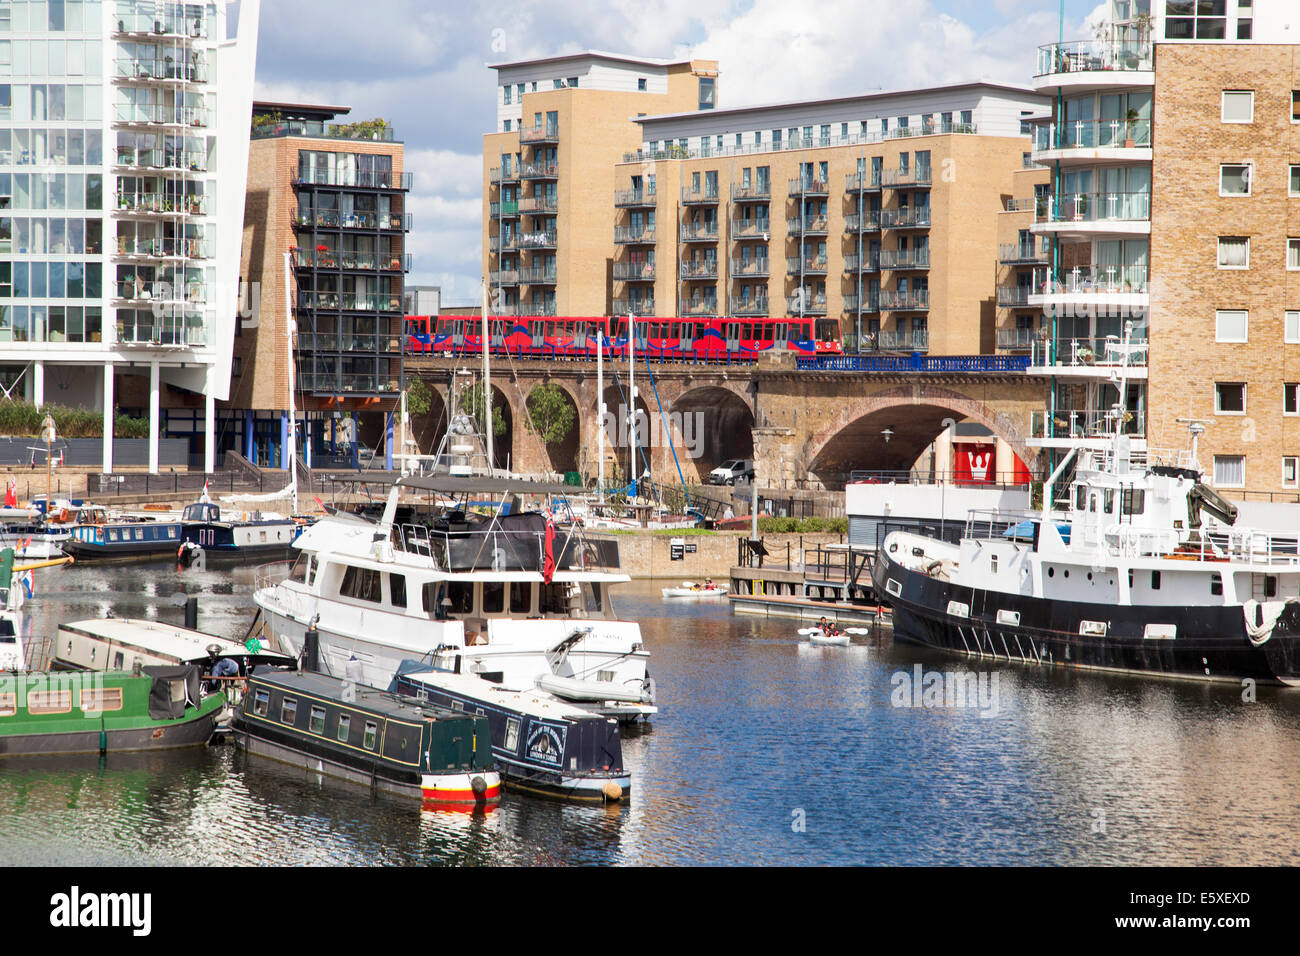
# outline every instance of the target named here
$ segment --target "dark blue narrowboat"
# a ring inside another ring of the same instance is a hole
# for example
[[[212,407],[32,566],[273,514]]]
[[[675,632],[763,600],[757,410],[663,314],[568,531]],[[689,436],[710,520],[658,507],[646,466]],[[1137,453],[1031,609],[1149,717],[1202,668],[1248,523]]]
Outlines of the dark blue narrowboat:
[[[183,540],[183,525],[178,521],[137,520],[74,525],[62,548],[79,562],[95,562],[153,560],[174,557]]]
[[[490,725],[494,759],[506,787],[577,800],[615,802],[629,797],[632,777],[623,767],[618,721],[584,710],[545,694],[509,690],[481,677],[431,670],[427,662],[404,660],[394,677],[390,691],[457,711],[486,717]]]
[[[292,519],[279,516],[265,517],[259,512],[228,512],[224,517],[219,506],[211,501],[199,501],[187,506],[182,513],[183,541],[176,552],[182,565],[254,561],[260,563],[287,559],[293,556],[292,544],[301,532],[303,526]]]

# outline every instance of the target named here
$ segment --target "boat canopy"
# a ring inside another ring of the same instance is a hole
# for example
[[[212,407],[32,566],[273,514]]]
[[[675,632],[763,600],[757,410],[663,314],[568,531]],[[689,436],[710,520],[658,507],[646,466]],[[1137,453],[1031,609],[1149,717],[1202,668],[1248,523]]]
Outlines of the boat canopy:
[[[1003,536],[1015,540],[1034,540],[1034,526],[1039,523],[1041,519],[1027,519],[1008,528],[1003,532]],[[1070,539],[1071,525],[1067,523],[1057,522],[1056,527],[1063,542],[1068,545]]]
[[[170,667],[153,666],[143,668],[143,672],[152,679],[148,708],[152,719],[177,719],[184,716],[187,706],[199,707],[200,700],[200,672],[198,666],[186,665]]]

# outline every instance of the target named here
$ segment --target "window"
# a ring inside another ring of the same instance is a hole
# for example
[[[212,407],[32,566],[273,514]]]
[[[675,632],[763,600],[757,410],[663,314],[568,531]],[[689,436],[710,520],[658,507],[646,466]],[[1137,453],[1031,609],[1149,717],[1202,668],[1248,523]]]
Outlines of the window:
[[[1293,90],[1291,96],[1292,123],[1300,123],[1300,90]]]
[[[1218,487],[1242,487],[1245,483],[1245,463],[1244,456],[1238,455],[1214,455],[1214,484]]]
[[[1215,383],[1215,409],[1218,414],[1245,414],[1246,406],[1246,383]]]
[[[556,77],[553,81],[553,89],[562,89],[564,84],[562,80]]]
[[[510,718],[507,721],[504,743],[504,749],[510,752],[514,752],[517,748],[520,723],[518,719]]]
[[[512,89],[510,85],[505,85],[503,88],[503,103],[508,105],[512,103]]]
[[[1290,416],[1300,415],[1300,384],[1296,383],[1285,383],[1283,386],[1283,414]]]
[[[0,717],[12,716],[16,714],[17,710],[17,697],[16,693],[10,692],[0,693]]]
[[[253,710],[254,715],[264,716],[268,713],[269,699],[269,692],[265,690],[257,690],[254,695]]]
[[[1295,488],[1300,487],[1300,457],[1292,456],[1284,456],[1282,459],[1282,486],[1285,488]]]
[[[1216,315],[1216,341],[1228,343],[1244,343],[1248,341],[1248,313],[1243,310],[1217,310]]]
[[[370,721],[366,721],[363,740],[363,746],[369,750],[375,750],[377,744],[378,726],[376,722]]]
[[[309,722],[309,732],[316,734],[323,735],[325,730],[326,716],[326,711],[324,706],[320,705],[312,705],[310,709]]]
[[[1251,191],[1251,166],[1247,164],[1223,164],[1220,168],[1220,196],[1249,196]]]
[[[512,119],[504,119],[504,127],[503,131],[508,132],[512,131]]]
[[[1153,570],[1151,573],[1151,590],[1159,590],[1161,586],[1161,572],[1157,570]]]
[[[1222,91],[1221,120],[1225,123],[1249,123],[1253,121],[1253,91]]]
[[[700,110],[711,109],[714,107],[715,94],[715,79],[710,77],[701,77],[699,80],[699,100],[698,105]]]
[[[123,688],[99,688],[97,689],[83,689],[80,693],[79,707],[83,712],[94,713],[120,711],[123,707]]]
[[[389,575],[391,603],[395,607],[402,608],[406,608],[407,604],[406,595],[406,580],[404,575],[396,574]]]
[[[1300,238],[1288,238],[1287,243],[1287,270],[1296,270],[1300,269]]]
[[[647,91],[648,88],[647,83],[647,78],[642,77],[638,79],[638,91]]]
[[[71,711],[71,689],[61,689],[59,690],[42,690],[30,691],[27,696],[27,708],[30,714],[50,714],[67,713]]]
[[[579,84],[579,77],[569,77],[567,80],[567,86],[570,88],[578,88]]]
[[[347,569],[340,587],[340,595],[361,600],[378,603],[382,601],[379,571],[352,566]]]
[[[1223,592],[1222,580],[1219,572],[1213,572],[1210,577],[1210,594],[1217,596],[1222,596]]]
[[[1226,35],[1226,12],[1227,0],[1166,0],[1165,39],[1224,39]]]
[[[292,726],[296,720],[297,701],[293,698],[285,698],[282,704],[281,717],[281,722]]]
[[[1288,311],[1284,313],[1284,342],[1290,344],[1295,344],[1300,343],[1300,311]]]
[[[340,715],[338,719],[338,724],[336,734],[337,739],[342,742],[346,742],[350,734],[350,715]]]
[[[1218,237],[1218,267],[1222,269],[1244,269],[1249,267],[1249,237]]]
[[[1292,197],[1300,196],[1300,166],[1294,165],[1289,166],[1289,195]]]

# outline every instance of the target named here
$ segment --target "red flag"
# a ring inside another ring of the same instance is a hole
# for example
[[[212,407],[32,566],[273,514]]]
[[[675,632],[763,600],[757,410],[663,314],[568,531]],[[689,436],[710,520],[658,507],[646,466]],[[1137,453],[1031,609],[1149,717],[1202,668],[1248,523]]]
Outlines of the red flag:
[[[7,485],[5,499],[5,506],[10,508],[17,507],[16,484],[16,480],[10,480]]]
[[[545,538],[544,564],[542,571],[544,583],[551,583],[555,569],[555,564],[553,548],[555,533],[553,522],[548,518],[546,527]]]

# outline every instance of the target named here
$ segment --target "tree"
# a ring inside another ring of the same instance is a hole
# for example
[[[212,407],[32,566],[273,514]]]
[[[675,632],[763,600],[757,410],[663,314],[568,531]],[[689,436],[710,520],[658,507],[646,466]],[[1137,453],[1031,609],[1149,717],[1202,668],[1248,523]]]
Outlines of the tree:
[[[481,432],[485,431],[485,421],[484,410],[485,406],[483,385],[478,383],[462,391],[458,402],[459,410],[472,416]],[[492,408],[493,436],[503,436],[507,430],[502,405],[494,402]]]
[[[421,417],[428,414],[431,406],[431,393],[427,385],[420,378],[413,378],[407,388],[406,404],[408,415],[412,418]]]
[[[391,127],[384,118],[374,118],[372,119],[343,124],[334,124],[329,127],[329,136],[356,139],[372,139],[377,140],[384,139]]]
[[[529,415],[525,425],[531,433],[538,434],[546,445],[554,445],[563,442],[572,431],[576,420],[576,410],[563,389],[555,383],[544,383],[534,388],[528,396],[526,404]]]

